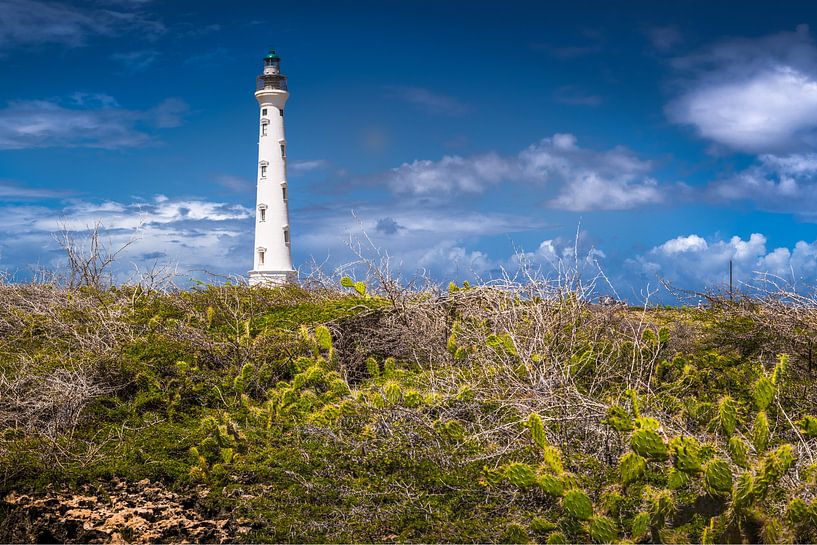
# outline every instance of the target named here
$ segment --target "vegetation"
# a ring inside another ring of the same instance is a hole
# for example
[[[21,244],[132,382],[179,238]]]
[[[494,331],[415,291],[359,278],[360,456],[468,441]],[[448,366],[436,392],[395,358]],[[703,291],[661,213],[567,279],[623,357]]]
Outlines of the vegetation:
[[[0,285],[0,492],[48,493],[49,485],[68,490],[105,479],[156,480],[178,493],[207,489],[206,503],[196,508],[229,515],[252,529],[236,539],[254,542],[702,542],[814,542],[817,538],[817,402],[810,346],[817,330],[817,301],[778,291],[732,300],[712,295],[705,306],[665,309],[594,304],[577,280],[508,282],[492,285],[406,288],[383,276],[303,287],[251,288],[240,285],[202,285],[186,291],[161,289],[144,283],[119,287],[80,280],[69,286],[47,283]]]

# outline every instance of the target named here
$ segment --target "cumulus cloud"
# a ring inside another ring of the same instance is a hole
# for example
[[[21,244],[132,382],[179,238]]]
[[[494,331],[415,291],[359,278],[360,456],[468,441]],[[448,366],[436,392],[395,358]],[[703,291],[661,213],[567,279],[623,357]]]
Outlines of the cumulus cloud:
[[[681,94],[666,107],[670,120],[694,127],[699,135],[718,144],[740,151],[752,153],[782,153],[812,148],[817,142],[817,48],[807,26],[801,25],[793,32],[784,32],[756,39],[733,39],[718,43],[692,55],[676,59],[673,64],[677,72]]]
[[[0,149],[19,149],[53,147],[86,147],[112,149],[145,145],[154,141],[152,129],[176,127],[180,124],[187,110],[186,103],[177,99],[168,99],[148,110],[131,110],[120,107],[115,98],[102,94],[76,94],[69,98],[58,100],[17,100],[8,102],[5,108],[0,109]]]
[[[750,201],[760,209],[768,211],[792,213],[809,220],[817,220],[817,154],[813,153],[783,155],[760,155],[754,165],[710,184],[707,190],[709,197],[716,201]]]
[[[502,156],[492,153],[468,157],[446,156],[439,161],[419,160],[396,167],[384,177],[389,189],[398,194],[410,194],[422,196],[442,196],[458,194],[479,194],[500,183],[524,183],[545,193],[556,191],[556,196],[547,199],[547,206],[574,211],[630,209],[642,205],[662,202],[670,188],[662,188],[649,174],[652,168],[651,162],[640,159],[624,147],[601,151],[580,147],[575,136],[568,134],[555,134],[528,147],[515,156]]]
[[[793,284],[804,281],[813,283],[817,274],[817,242],[798,241],[793,248],[780,247],[769,250],[766,236],[759,233],[752,233],[746,240],[736,235],[727,240],[721,239],[707,240],[697,234],[675,237],[653,248],[647,253],[632,260],[642,272],[668,279],[679,287],[698,289],[705,287],[716,288],[728,285],[730,259],[733,263],[733,275],[736,283],[750,283],[760,274],[773,275]]]
[[[139,5],[132,3],[126,6],[117,6],[124,9],[99,9],[85,8],[58,2],[45,2],[38,0],[4,0],[0,5],[0,50],[36,45],[51,44],[59,44],[76,47],[84,45],[90,37],[97,36],[117,37],[127,31],[137,31],[143,36],[152,37],[163,33],[165,29],[161,23],[150,18],[139,10]]]

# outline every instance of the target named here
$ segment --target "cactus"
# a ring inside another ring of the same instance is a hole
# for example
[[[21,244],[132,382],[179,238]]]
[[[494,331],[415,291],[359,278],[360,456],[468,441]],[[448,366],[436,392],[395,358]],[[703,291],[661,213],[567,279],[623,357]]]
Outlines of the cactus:
[[[593,514],[593,507],[590,499],[585,492],[577,488],[574,488],[567,491],[562,498],[562,506],[568,515],[579,520],[588,520]]]
[[[537,483],[537,476],[533,469],[527,464],[514,462],[505,467],[505,477],[513,484],[520,487],[530,487]]]
[[[618,533],[615,522],[607,516],[594,516],[589,519],[588,526],[588,531],[594,542],[601,543],[612,543],[616,540]]]
[[[651,516],[649,512],[638,512],[633,519],[631,527],[631,533],[633,541],[639,542],[646,538],[650,532]]]
[[[643,475],[646,469],[646,462],[644,458],[633,452],[628,452],[621,457],[619,461],[619,469],[622,481],[622,483],[626,485],[636,481]]]
[[[788,503],[786,510],[786,518],[791,522],[795,524],[799,524],[807,521],[810,517],[809,507],[806,502],[799,498],[795,498]]]
[[[561,453],[558,448],[550,446],[545,446],[543,449],[543,459],[544,463],[554,474],[558,475],[562,474],[564,470]]]
[[[676,490],[681,488],[689,482],[689,476],[688,474],[678,470],[675,468],[671,468],[667,475],[667,487],[671,490]]]
[[[632,433],[630,443],[633,450],[642,457],[654,460],[665,460],[668,456],[668,449],[666,444],[658,433],[650,429],[638,429]]]
[[[546,473],[541,473],[536,478],[536,484],[546,493],[555,497],[560,497],[564,492],[564,483],[559,477]]]
[[[395,404],[399,403],[402,397],[402,392],[399,384],[395,382],[390,381],[384,385],[383,389],[386,400],[391,404]]]
[[[748,467],[748,448],[745,442],[740,437],[731,437],[727,445],[727,449],[733,462],[740,467],[744,469]]]
[[[516,544],[531,543],[528,535],[526,529],[519,524],[515,523],[510,523],[506,529],[502,537],[501,542],[506,543]]]
[[[447,349],[450,354],[455,355],[457,351],[457,338],[461,328],[460,321],[455,320],[452,325],[452,329],[447,341]]]
[[[621,432],[633,431],[634,427],[632,419],[625,409],[617,405],[613,405],[608,409],[606,418],[602,422]]]
[[[568,542],[565,536],[560,532],[552,532],[546,541],[547,545],[560,545],[567,544]]]
[[[761,411],[765,411],[769,406],[773,400],[775,393],[775,387],[771,380],[764,376],[757,380],[754,387],[753,396],[756,407]]]
[[[675,509],[675,502],[671,491],[667,490],[658,490],[648,487],[644,490],[650,515],[650,524],[657,527],[663,526],[667,518]]]
[[[796,422],[797,423],[801,433],[809,438],[813,438],[817,437],[817,417],[807,415],[801,419]]]
[[[544,425],[540,416],[535,413],[531,413],[528,418],[527,424],[530,430],[533,441],[540,447],[544,449],[547,445],[547,439]]]
[[[738,510],[744,509],[750,505],[752,501],[754,492],[754,479],[751,473],[747,471],[738,476],[732,492],[732,500],[734,508]]]
[[[531,531],[538,533],[542,533],[549,532],[555,530],[558,526],[554,523],[547,520],[541,517],[534,517],[531,521],[529,527]]]
[[[767,446],[770,434],[769,423],[766,413],[764,411],[760,411],[756,417],[752,431],[752,442],[757,452],[759,453],[764,452]]]
[[[775,367],[771,379],[772,383],[776,386],[780,383],[788,365],[788,361],[789,357],[787,354],[778,354],[778,362]]]
[[[378,361],[373,357],[370,356],[366,361],[366,365],[367,371],[369,375],[372,379],[377,379],[380,375],[380,369]]]
[[[708,492],[713,495],[722,495],[729,494],[732,490],[733,483],[731,470],[728,465],[724,460],[716,458],[707,463],[704,469],[704,485]]]
[[[735,431],[737,423],[737,402],[729,396],[723,396],[719,402],[718,409],[718,418],[721,428],[727,436],[732,436]]]
[[[676,438],[672,441],[672,445],[675,458],[675,466],[678,470],[688,474],[693,475],[700,473],[702,469],[702,465],[699,444],[695,438],[685,436]]]

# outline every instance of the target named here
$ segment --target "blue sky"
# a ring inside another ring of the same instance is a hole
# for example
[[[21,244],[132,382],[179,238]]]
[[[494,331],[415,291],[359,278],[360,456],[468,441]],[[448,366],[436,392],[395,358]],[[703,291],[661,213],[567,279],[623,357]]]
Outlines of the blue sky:
[[[355,260],[348,242],[369,239],[408,275],[422,269],[441,282],[517,272],[522,262],[547,272],[561,261],[579,262],[589,275],[601,267],[622,298],[635,299],[662,277],[691,290],[724,285],[730,258],[739,282],[765,271],[803,287],[817,278],[817,10],[801,2],[747,3],[676,2],[667,7],[654,2],[491,3],[471,2],[206,2],[130,0],[71,1],[0,0],[0,267],[22,280],[36,267],[59,268],[62,256],[52,234],[63,226],[80,231],[101,220],[112,245],[136,240],[120,258],[120,276],[154,262],[175,263],[184,274],[244,274],[251,267],[257,123],[254,81],[268,48],[278,49],[291,91],[286,120],[294,261],[306,272],[312,258],[328,269]]]

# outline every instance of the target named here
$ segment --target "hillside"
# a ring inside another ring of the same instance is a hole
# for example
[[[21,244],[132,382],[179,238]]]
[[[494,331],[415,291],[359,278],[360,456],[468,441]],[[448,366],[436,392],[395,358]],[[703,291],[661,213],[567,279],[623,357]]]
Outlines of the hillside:
[[[346,279],[343,285],[268,289],[226,285],[167,292],[140,287],[74,288],[37,284],[0,286],[0,453],[1,484],[0,541],[479,542],[813,542],[817,540],[817,392],[811,353],[817,326],[815,302],[780,293],[734,299],[712,296],[703,308],[639,308],[590,304],[572,285],[545,282],[410,290],[388,283],[356,284]]]

